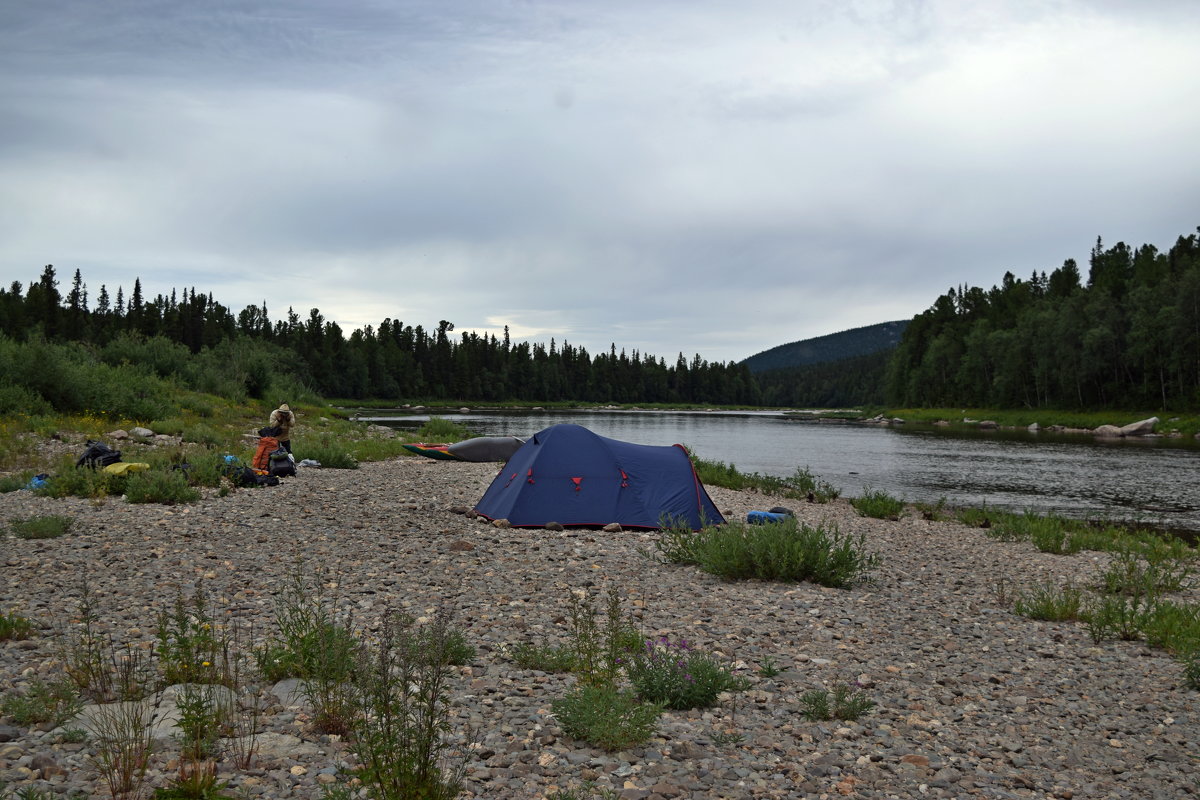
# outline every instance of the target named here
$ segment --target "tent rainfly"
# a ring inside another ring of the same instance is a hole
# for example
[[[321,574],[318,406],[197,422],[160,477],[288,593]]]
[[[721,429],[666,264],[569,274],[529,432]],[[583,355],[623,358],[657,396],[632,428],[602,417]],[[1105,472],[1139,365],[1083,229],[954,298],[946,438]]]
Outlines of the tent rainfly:
[[[666,525],[684,524],[692,530],[725,522],[700,482],[685,449],[681,445],[663,446],[639,445],[603,437],[577,424],[558,424],[536,433],[512,455],[474,509],[487,519],[506,519],[515,527],[541,527],[552,521],[567,526],[601,526],[614,522],[630,528],[657,529]]]

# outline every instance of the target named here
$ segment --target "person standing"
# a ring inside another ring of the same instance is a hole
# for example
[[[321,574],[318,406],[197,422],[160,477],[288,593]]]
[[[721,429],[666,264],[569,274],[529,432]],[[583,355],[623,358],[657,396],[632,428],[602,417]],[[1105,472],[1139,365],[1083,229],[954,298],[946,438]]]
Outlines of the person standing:
[[[280,432],[277,438],[280,444],[288,453],[292,453],[290,442],[290,432],[295,423],[295,416],[287,403],[282,403],[278,408],[271,412],[268,426],[280,428]]]

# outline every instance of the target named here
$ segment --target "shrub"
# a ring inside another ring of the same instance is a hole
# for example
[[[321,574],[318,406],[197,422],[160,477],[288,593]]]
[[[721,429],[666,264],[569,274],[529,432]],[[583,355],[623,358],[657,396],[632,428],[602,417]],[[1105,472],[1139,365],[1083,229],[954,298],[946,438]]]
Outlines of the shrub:
[[[703,529],[696,533],[680,528],[664,529],[654,543],[663,561],[692,564],[707,572],[729,580],[753,578],[776,581],[808,581],[836,588],[845,587],[860,579],[878,564],[878,555],[865,552],[865,537],[844,535],[836,528],[827,529],[800,524],[793,518],[762,525],[731,524]]]
[[[18,726],[28,726],[39,723],[50,723],[56,726],[74,717],[83,705],[70,678],[63,676],[59,679],[49,682],[36,678],[24,693],[8,693],[0,701],[0,713],[9,718]]]
[[[642,637],[633,622],[622,613],[619,595],[615,587],[610,587],[607,592],[606,604],[603,614],[599,614],[590,593],[585,590],[572,591],[568,596],[568,608],[571,624],[574,661],[573,670],[583,685],[615,685],[622,659],[642,645]]]
[[[612,685],[585,685],[576,688],[564,698],[552,702],[553,713],[566,735],[583,740],[609,751],[617,751],[644,743],[653,735],[662,707],[657,704],[640,702],[629,690],[621,690]]]
[[[230,685],[227,642],[222,631],[215,627],[207,606],[207,598],[203,586],[199,585],[190,601],[179,592],[170,611],[158,613],[156,634],[157,640],[156,652],[164,680],[168,685],[189,683]]]
[[[819,503],[826,503],[840,496],[840,490],[821,478],[813,474],[807,466],[802,468],[797,468],[787,483],[787,487],[784,492],[785,496],[795,498],[807,498]]]
[[[875,490],[865,487],[863,497],[851,499],[850,503],[860,516],[882,519],[897,520],[905,507],[903,501],[892,497],[882,490]]]
[[[15,474],[0,476],[0,493],[8,493],[26,488],[29,484],[35,473],[31,470],[24,470]]]
[[[1139,638],[1150,613],[1150,609],[1143,598],[1120,596],[1110,596],[1101,598],[1089,606],[1081,615],[1093,640],[1097,644],[1107,639],[1116,638],[1127,641],[1132,641]]]
[[[742,691],[750,686],[749,680],[732,675],[728,664],[724,663],[711,654],[694,648],[684,639],[673,643],[667,636],[656,640],[647,640],[641,649],[631,654],[626,663],[626,671],[637,695],[640,699],[678,710],[714,706],[721,692]]]
[[[310,459],[318,461],[323,468],[344,469],[357,469],[359,465],[358,459],[353,455],[345,442],[329,436],[320,435],[311,440],[303,441],[294,448],[298,451],[297,460]]]
[[[362,765],[357,775],[369,788],[371,796],[383,800],[451,800],[461,793],[469,747],[452,752],[448,687],[452,628],[445,614],[439,613],[428,627],[420,631],[412,629],[409,617],[393,615],[386,619],[377,644],[363,648],[354,671],[349,701],[352,748]]]
[[[1082,589],[1072,586],[1058,587],[1048,584],[1036,588],[1027,594],[1020,595],[1016,600],[1014,606],[1016,613],[1033,619],[1051,621],[1071,621],[1079,619],[1082,605],[1083,593]]]
[[[1154,597],[1161,594],[1180,591],[1190,579],[1193,572],[1191,553],[1176,555],[1170,550],[1144,550],[1146,558],[1139,554],[1137,547],[1124,546],[1114,557],[1100,579],[1099,589],[1106,594],[1117,594],[1133,597]]]
[[[180,471],[146,470],[129,475],[124,492],[127,502],[136,504],[157,503],[168,505],[194,502],[200,499],[200,493],[188,484],[186,476]]]
[[[1158,601],[1153,605],[1142,624],[1142,631],[1149,645],[1161,648],[1177,654],[1183,654],[1200,648],[1200,606],[1166,601]]]
[[[820,721],[836,719],[843,720],[856,720],[874,708],[876,704],[862,692],[845,685],[839,685],[831,692],[824,689],[812,690],[799,697],[803,716],[810,721]]]
[[[70,530],[73,520],[69,517],[58,515],[43,515],[20,520],[14,520],[9,523],[9,527],[15,537],[28,540],[56,538],[65,534]]]
[[[28,639],[32,631],[33,626],[30,620],[14,612],[0,612],[0,641]]]
[[[447,419],[435,416],[431,416],[417,432],[417,436],[424,442],[452,442],[469,438],[472,434],[465,426]]]

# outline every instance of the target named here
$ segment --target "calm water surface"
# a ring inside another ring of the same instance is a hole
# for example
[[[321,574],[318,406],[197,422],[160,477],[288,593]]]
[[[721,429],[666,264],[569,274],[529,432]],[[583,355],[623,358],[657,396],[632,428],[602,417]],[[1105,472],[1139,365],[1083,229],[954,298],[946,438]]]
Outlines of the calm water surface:
[[[839,488],[844,496],[859,496],[868,486],[911,501],[935,502],[944,497],[950,505],[990,506],[1080,517],[1108,517],[1200,531],[1200,481],[1196,481],[1200,450],[1192,441],[1164,440],[1100,442],[1087,437],[1067,437],[1019,432],[951,433],[941,430],[798,421],[773,412],[650,412],[626,411],[508,412],[442,413],[480,435],[529,435],[556,423],[574,422],[610,438],[650,445],[684,444],[704,459],[734,464],[740,471],[787,477],[802,466]],[[429,416],[376,409],[362,411],[362,417],[395,427],[418,428]]]

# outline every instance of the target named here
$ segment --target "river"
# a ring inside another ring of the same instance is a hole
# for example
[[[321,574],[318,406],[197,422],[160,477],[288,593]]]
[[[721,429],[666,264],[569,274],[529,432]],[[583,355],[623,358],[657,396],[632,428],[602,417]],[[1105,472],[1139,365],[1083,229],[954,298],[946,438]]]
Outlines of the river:
[[[911,502],[935,503],[943,498],[950,506],[991,506],[1008,510],[1029,510],[1080,518],[1104,518],[1200,532],[1200,483],[1195,479],[1200,450],[1194,441],[1161,439],[1104,441],[1087,437],[1013,431],[952,432],[939,428],[804,421],[775,412],[678,412],[610,410],[532,411],[485,411],[439,413],[466,426],[477,435],[515,435],[524,437],[553,424],[568,422],[584,425],[600,435],[631,442],[655,445],[684,444],[705,460],[731,463],[743,472],[786,477],[804,466],[852,498],[870,487]],[[415,430],[430,417],[403,409],[363,409],[360,417],[395,427]]]

